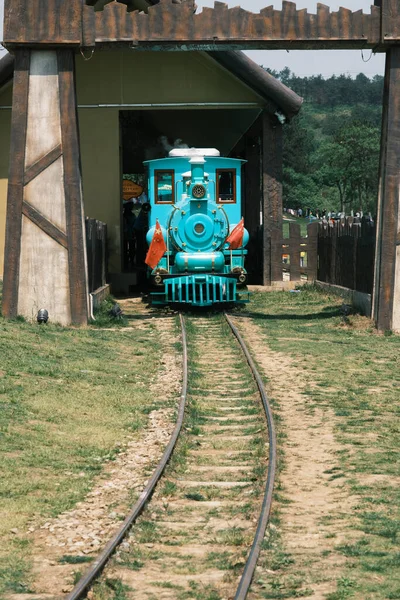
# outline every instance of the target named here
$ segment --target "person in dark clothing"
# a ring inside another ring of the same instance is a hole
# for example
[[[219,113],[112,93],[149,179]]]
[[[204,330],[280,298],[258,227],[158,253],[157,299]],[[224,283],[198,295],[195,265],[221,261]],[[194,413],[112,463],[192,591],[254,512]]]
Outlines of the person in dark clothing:
[[[128,270],[133,267],[135,259],[135,227],[136,217],[132,210],[133,208],[133,202],[128,202],[124,205],[123,212],[123,255],[124,269]]]
[[[137,266],[144,267],[144,262],[146,254],[146,236],[149,226],[148,227],[149,219],[150,203],[147,202],[143,203],[140,211],[137,217],[134,224],[134,228],[136,240],[136,262]]]

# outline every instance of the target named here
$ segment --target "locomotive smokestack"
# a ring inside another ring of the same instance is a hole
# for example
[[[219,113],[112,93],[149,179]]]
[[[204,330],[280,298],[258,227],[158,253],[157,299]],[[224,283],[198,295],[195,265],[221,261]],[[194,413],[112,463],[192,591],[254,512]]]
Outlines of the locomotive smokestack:
[[[192,173],[192,184],[203,183],[204,181],[204,168],[205,162],[204,157],[201,156],[197,157],[193,157],[190,161]]]

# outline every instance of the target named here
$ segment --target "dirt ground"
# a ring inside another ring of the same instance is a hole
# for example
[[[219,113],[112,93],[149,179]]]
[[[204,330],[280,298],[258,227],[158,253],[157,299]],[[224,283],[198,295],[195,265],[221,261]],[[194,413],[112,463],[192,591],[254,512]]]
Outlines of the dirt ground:
[[[279,515],[279,524],[276,532],[280,539],[280,552],[285,555],[283,570],[269,568],[270,554],[262,555],[250,598],[263,598],[263,589],[269,589],[272,580],[278,588],[290,579],[300,584],[293,596],[278,596],[286,598],[309,598],[315,600],[323,600],[327,594],[335,591],[337,580],[340,576],[345,558],[335,552],[335,545],[349,540],[355,534],[350,532],[349,517],[357,498],[350,495],[341,478],[334,477],[338,454],[343,448],[334,440],[335,414],[326,408],[309,410],[306,405],[304,391],[311,382],[303,371],[299,372],[286,354],[271,351],[257,325],[250,319],[241,319],[237,324],[251,348],[264,376],[268,379],[267,391],[274,404],[274,410],[279,419],[277,423],[279,452],[278,481],[276,488],[283,500],[275,510]]]
[[[84,572],[88,565],[78,563],[80,557],[92,557],[96,556],[120,525],[146,484],[155,464],[159,461],[168,442],[174,426],[175,407],[171,406],[164,409],[152,411],[149,415],[147,427],[129,440],[122,441],[123,451],[119,452],[116,459],[107,464],[85,499],[77,504],[75,508],[45,523],[38,529],[32,528],[28,531],[33,541],[32,556],[34,554],[31,591],[35,594],[35,599],[60,597],[72,590],[78,572]],[[153,394],[158,397],[164,395],[166,400],[175,398],[178,405],[181,388],[182,367],[180,355],[174,345],[179,339],[175,330],[175,320],[171,317],[133,322],[132,327],[145,328],[150,323],[157,328],[160,340],[164,347],[162,367],[150,387]],[[126,301],[123,307],[125,312],[146,312],[138,302]],[[23,600],[24,594],[14,594],[6,598]],[[78,558],[75,564],[71,561]]]
[[[264,376],[268,379],[267,391],[273,401],[278,420],[279,444],[284,447],[279,456],[279,472],[274,513],[279,517],[278,525],[270,525],[268,536],[271,540],[277,538],[267,550],[263,551],[249,598],[253,600],[265,597],[303,598],[315,600],[324,600],[327,594],[335,591],[345,558],[335,551],[335,545],[355,537],[350,530],[349,517],[357,498],[350,495],[340,478],[334,476],[338,455],[343,449],[334,438],[335,415],[326,408],[309,410],[305,401],[304,389],[311,383],[304,371],[298,372],[287,355],[271,351],[257,325],[250,319],[241,318],[236,324],[251,348]],[[88,496],[72,510],[44,524],[40,529],[30,531],[35,546],[34,581],[32,588],[36,598],[60,596],[71,590],[76,571],[85,571],[86,565],[60,564],[60,558],[66,555],[89,556],[98,552],[126,514],[128,499],[135,498],[145,484],[154,464],[159,458],[173,428],[173,408],[150,412],[148,426],[139,437],[130,440],[125,449],[105,470]],[[174,346],[176,339],[173,318],[153,319],[165,344],[164,368],[153,385],[155,393],[162,394],[167,389],[179,398],[181,370],[180,359]],[[276,596],[266,595],[270,589],[277,589],[289,581],[297,582],[292,596]],[[136,302],[126,301],[123,307],[125,311],[147,312]],[[281,557],[285,567],[271,569],[272,555]],[[131,327],[143,327],[143,321],[137,320]],[[22,595],[13,595],[9,599],[22,600]]]

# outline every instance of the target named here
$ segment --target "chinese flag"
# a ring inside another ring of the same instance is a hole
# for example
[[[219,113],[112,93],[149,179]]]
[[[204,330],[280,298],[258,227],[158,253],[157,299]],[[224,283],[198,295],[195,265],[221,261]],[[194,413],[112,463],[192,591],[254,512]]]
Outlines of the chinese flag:
[[[244,228],[244,219],[242,218],[241,220],[235,227],[227,238],[226,243],[229,243],[229,248],[233,250],[241,247],[243,242]]]
[[[166,251],[167,250],[159,222],[157,219],[155,229],[152,240],[150,245],[145,259],[145,263],[152,269],[156,267]]]

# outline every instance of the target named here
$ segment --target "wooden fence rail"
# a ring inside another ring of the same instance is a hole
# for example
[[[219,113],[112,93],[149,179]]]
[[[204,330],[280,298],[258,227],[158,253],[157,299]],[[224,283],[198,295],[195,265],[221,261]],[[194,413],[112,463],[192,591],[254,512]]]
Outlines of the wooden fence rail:
[[[372,293],[373,287],[376,226],[372,219],[363,217],[358,223],[352,216],[333,223],[320,223],[318,234],[318,280],[366,293]]]
[[[307,230],[307,237],[301,237],[300,225],[296,223],[289,223],[289,238],[283,237],[283,231],[279,228],[271,230],[271,281],[275,282],[284,280],[290,277],[290,281],[298,281],[302,280],[313,281],[317,278],[317,255],[318,223],[315,222],[308,225]]]
[[[86,243],[87,251],[88,273],[88,278],[89,292],[93,292],[106,284],[107,278],[107,225],[103,222],[92,219],[86,218]]]

